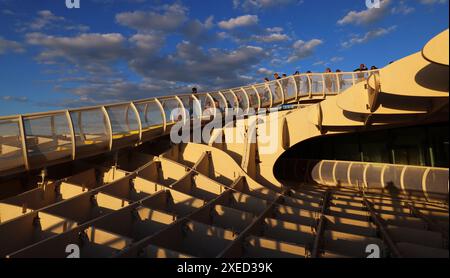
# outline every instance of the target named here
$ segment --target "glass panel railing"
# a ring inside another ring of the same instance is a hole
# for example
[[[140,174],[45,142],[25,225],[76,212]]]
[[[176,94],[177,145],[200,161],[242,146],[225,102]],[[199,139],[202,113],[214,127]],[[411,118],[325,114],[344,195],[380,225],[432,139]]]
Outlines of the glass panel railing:
[[[135,103],[136,108],[138,111],[141,122],[142,130],[142,141],[153,136],[159,135],[163,133],[164,127],[164,121],[162,112],[160,107],[156,100],[150,100],[146,101]]]
[[[260,97],[261,103],[261,108],[267,108],[271,107],[272,100],[272,96],[268,83],[261,83],[263,84],[258,84],[254,86],[258,93]]]
[[[109,150],[110,140],[110,133],[109,124],[102,107],[97,107],[84,110],[72,111],[70,113],[72,119],[75,136],[76,150],[76,157],[78,158],[97,154]]]
[[[244,91],[240,88],[236,89],[231,90],[233,91],[233,92],[236,96],[237,100],[237,104],[240,109],[242,109],[242,111],[246,113],[248,111],[249,105],[248,101],[248,97]]]
[[[355,71],[354,74],[356,82],[357,83],[365,81],[368,77],[370,73],[367,71]]]
[[[354,83],[357,81],[353,79],[355,77],[353,73],[338,73],[339,91],[337,92],[342,92],[354,85]]]
[[[296,81],[292,75],[291,77],[287,77],[282,79],[281,81],[283,89],[285,99],[285,103],[296,99]]]
[[[281,84],[281,82],[277,82],[280,80],[276,80],[269,82],[269,84],[270,90],[273,96],[273,101],[272,106],[281,104],[283,101],[283,94]]]
[[[238,107],[238,106],[235,95],[231,92],[229,90],[227,91],[221,91],[222,94],[225,98],[227,102],[227,107],[230,109],[234,109]]]
[[[324,75],[323,73],[323,77],[325,88],[325,94],[335,94],[338,92],[339,92],[337,79],[337,75],[334,73],[325,73]]]
[[[179,98],[183,104],[184,107],[188,113],[190,118],[192,119],[194,118],[198,118],[201,116],[199,111],[199,104],[196,98],[195,98],[191,95],[182,95],[184,96],[179,96]]]
[[[194,108],[194,114],[199,113],[201,112],[201,116],[204,117],[209,117],[214,115],[214,110],[215,104],[218,108],[220,106],[220,102],[216,99],[221,99],[220,95],[215,97],[214,98],[208,94],[198,94],[196,96],[199,102],[200,106],[200,112],[196,112]],[[225,105],[224,102],[223,105]]]
[[[71,160],[73,151],[72,138],[72,133],[67,116],[65,112],[61,113],[50,115],[24,117],[24,129],[26,137],[27,152],[30,168],[34,168],[46,164],[67,161]]]
[[[309,77],[310,77],[311,85],[311,94],[314,95],[324,95],[324,81],[323,74],[310,74]]]
[[[134,142],[137,143],[140,138],[140,123],[135,110],[134,109],[131,104],[123,104],[119,105],[109,106],[105,107],[108,114],[112,130],[113,148],[117,148],[126,145],[128,145]]]
[[[256,109],[259,108],[259,98],[257,93],[252,86],[248,86],[250,87],[243,87],[243,89],[247,95],[248,97],[249,103],[249,107]]]
[[[210,93],[210,95],[212,98],[214,102],[214,106],[218,109],[223,113],[228,107],[228,103],[225,97],[219,92],[212,92],[214,93]],[[213,106],[208,107],[211,108],[213,108]]]
[[[25,170],[25,164],[22,145],[22,138],[20,130],[20,117],[16,117],[10,119],[0,120],[0,172],[4,172],[6,173],[18,171]]]
[[[160,102],[163,108],[165,114],[166,122],[167,125],[171,125],[179,121],[183,120],[185,116],[185,112],[180,101],[175,97],[168,97],[166,98],[160,98],[158,99]]]
[[[312,87],[312,84],[311,79],[309,75],[301,75],[298,77],[296,77],[297,82],[299,82],[299,97],[301,97],[310,96]]]
[[[294,101],[298,98],[331,95],[340,93],[359,82],[365,81],[373,71],[356,72],[320,73],[312,73],[302,74],[233,89],[229,89],[217,92],[189,95],[171,96],[142,100],[131,103],[83,108],[66,111],[60,111],[27,115],[14,117],[0,117],[0,175],[12,169],[26,169],[39,167],[75,157],[76,158],[91,156],[114,148],[149,140],[170,130],[170,126],[177,121],[186,120],[186,109],[194,117],[217,115],[217,112],[224,112],[226,108],[242,108],[245,114],[250,107],[267,108]],[[193,109],[196,105],[200,109]],[[21,134],[26,138],[22,140]]]

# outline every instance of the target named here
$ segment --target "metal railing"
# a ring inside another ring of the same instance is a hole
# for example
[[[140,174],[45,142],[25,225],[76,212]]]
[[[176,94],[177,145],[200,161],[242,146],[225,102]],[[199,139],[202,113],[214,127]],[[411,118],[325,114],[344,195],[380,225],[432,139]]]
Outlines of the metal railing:
[[[335,95],[366,79],[373,71],[360,72],[322,73],[299,74],[268,82],[211,92],[157,97],[127,102],[38,113],[0,117],[0,176],[7,175],[28,170],[41,168],[68,161],[91,156],[147,141],[170,132],[170,128],[178,121],[190,119],[214,116],[217,112],[240,108],[245,115],[251,109],[269,108],[310,98],[324,98],[328,95]]]

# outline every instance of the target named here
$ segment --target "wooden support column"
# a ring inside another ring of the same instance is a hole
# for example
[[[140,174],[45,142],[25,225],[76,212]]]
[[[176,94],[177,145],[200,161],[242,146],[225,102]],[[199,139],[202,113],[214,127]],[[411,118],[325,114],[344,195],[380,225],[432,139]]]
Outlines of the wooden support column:
[[[314,258],[318,258],[320,255],[320,251],[322,243],[323,235],[323,234],[326,228],[326,224],[327,220],[325,215],[328,207],[330,196],[331,195],[330,190],[326,190],[324,194],[322,202],[322,205],[320,213],[320,217],[318,221],[318,223],[316,227],[316,234],[311,252],[311,257]]]

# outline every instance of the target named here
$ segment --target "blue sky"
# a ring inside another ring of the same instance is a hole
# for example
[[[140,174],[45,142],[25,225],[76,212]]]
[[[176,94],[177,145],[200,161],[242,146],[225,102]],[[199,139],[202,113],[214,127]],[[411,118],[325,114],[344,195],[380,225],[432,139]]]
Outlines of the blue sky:
[[[195,85],[202,91],[230,87],[259,81],[275,72],[291,74],[296,70],[322,72],[326,67],[350,71],[361,63],[381,67],[392,61],[420,50],[425,42],[448,27],[448,0],[383,0],[379,9],[367,9],[365,0],[198,0],[165,1],[161,0],[80,0],[80,9],[67,9],[65,0],[0,0],[0,115],[33,112],[121,101],[189,91]]]

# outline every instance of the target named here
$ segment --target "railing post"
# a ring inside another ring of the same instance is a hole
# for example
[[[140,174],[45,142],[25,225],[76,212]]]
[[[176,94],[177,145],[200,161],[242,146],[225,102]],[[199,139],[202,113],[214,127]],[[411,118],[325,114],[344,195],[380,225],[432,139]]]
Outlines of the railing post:
[[[285,98],[284,93],[284,89],[281,82],[279,81],[281,80],[276,80],[276,82],[278,85],[280,89],[281,95],[281,104],[284,104]]]
[[[158,100],[160,99],[155,98],[155,101],[159,107],[162,115],[163,123],[163,133],[165,133],[167,128],[167,121],[165,112],[163,107],[160,101]]]
[[[270,95],[270,104],[269,108],[271,108],[273,106],[274,102],[273,97],[273,93],[269,83],[266,84],[265,82],[266,89],[267,88]]]
[[[68,123],[70,131],[72,144],[72,160],[75,160],[76,158],[76,143],[75,132],[72,118],[69,110],[66,110],[66,116]]]
[[[261,102],[261,98],[255,86],[253,85],[252,87],[256,94],[258,101],[258,107],[256,108],[260,109],[262,104]]]
[[[341,87],[339,75],[338,73],[335,73],[336,77],[336,91],[337,89],[336,93],[339,94],[341,90],[340,85]]]
[[[147,124],[147,119],[148,111],[149,103],[145,103],[144,112],[144,119]]]
[[[199,109],[200,115],[197,117],[201,118],[202,116],[202,109],[200,101],[197,97],[196,95],[192,94],[191,96],[193,100],[192,105],[192,118],[194,119],[195,110],[194,103],[194,101]],[[189,108],[190,110],[190,107]]]
[[[215,102],[214,98],[209,94],[211,93],[206,93],[205,95],[211,102],[213,106],[214,112],[218,110],[215,109],[220,109],[215,107]],[[201,116],[202,118],[204,115],[204,111],[201,103],[200,102]],[[206,100],[205,101],[206,103]]]
[[[109,135],[109,149],[111,152],[113,145],[113,133],[111,121],[109,115],[105,106],[102,106],[101,108],[103,113],[106,120],[106,123]]]
[[[322,84],[322,95],[324,99],[326,96],[326,90],[325,77],[325,73],[323,73],[321,74]]]
[[[80,135],[83,139],[83,141],[86,141],[86,137],[84,133],[84,130],[82,126],[82,111],[78,111],[78,126],[80,131]]]
[[[139,134],[139,143],[141,142],[142,138],[142,122],[140,117],[139,112],[137,108],[133,102],[130,102],[130,105],[134,112],[136,116],[138,122]]]
[[[27,146],[25,130],[23,117],[21,114],[19,117],[19,128],[21,139],[22,151],[25,168],[27,170],[31,169],[30,168],[28,158],[28,150]]]
[[[238,107],[239,109],[239,101],[237,96],[231,88],[229,91],[232,95],[234,99],[235,104],[233,108],[235,111]]]
[[[186,124],[187,118],[186,114],[186,110],[183,103],[179,97],[177,96],[175,96],[175,98],[179,103],[179,104],[181,107],[183,114],[183,124]]]
[[[225,117],[226,117],[228,113],[228,109],[232,107],[228,107],[228,102],[226,98],[222,92],[218,91],[218,96],[219,94],[222,98],[225,104]]]
[[[309,97],[310,98],[312,98],[312,81],[311,74],[307,74],[306,76],[307,76],[309,87],[308,85],[309,93],[308,91]]]
[[[247,101],[247,105],[246,112],[244,113],[248,113],[250,108],[250,99],[247,93],[244,89],[243,87],[240,88],[244,94],[245,97]]]
[[[300,76],[298,75],[293,75],[292,78],[294,83],[295,89],[295,101],[297,101],[299,97],[299,90],[296,78],[298,78],[300,82]]]

